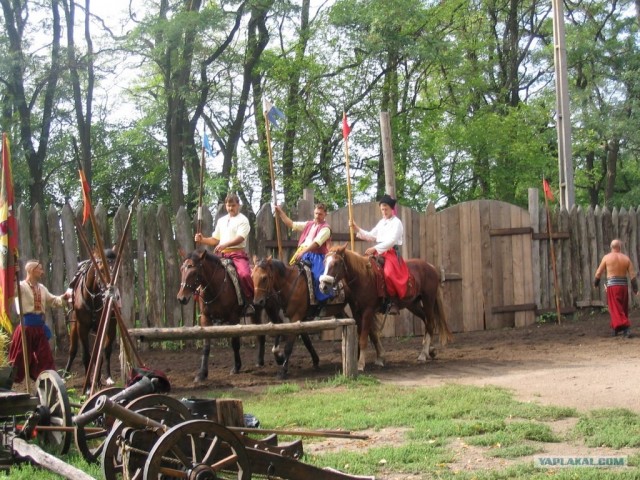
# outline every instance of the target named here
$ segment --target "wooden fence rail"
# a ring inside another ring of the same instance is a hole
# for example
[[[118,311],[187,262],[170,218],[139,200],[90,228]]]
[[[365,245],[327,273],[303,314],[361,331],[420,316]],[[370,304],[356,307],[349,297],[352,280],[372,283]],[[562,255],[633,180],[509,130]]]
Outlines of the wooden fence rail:
[[[172,216],[165,206],[139,205],[134,213],[131,235],[127,238],[118,286],[121,294],[123,318],[129,327],[152,328],[191,327],[195,325],[193,301],[183,306],[176,299],[179,283],[180,249],[187,252],[193,250],[194,219],[184,207]],[[552,239],[557,257],[558,285],[563,311],[567,312],[586,307],[600,307],[605,305],[604,288],[592,288],[593,273],[613,238],[620,238],[636,267],[640,256],[639,208],[584,208],[579,206],[567,211],[552,210]],[[17,210],[19,230],[19,248],[21,263],[32,257],[41,261],[48,276],[44,280],[52,293],[62,293],[76,272],[79,261],[89,257],[78,240],[74,219],[81,215],[66,204],[60,211],[52,207],[46,213],[37,205],[30,212],[21,204]],[[532,240],[532,258],[521,264],[530,272],[535,291],[534,302],[537,314],[555,311],[555,289],[549,255],[549,233],[547,229],[545,212],[536,189],[531,189],[528,209],[521,209],[521,215],[532,219],[526,232],[519,232]],[[439,224],[437,219],[449,209],[437,212],[432,204],[422,213],[400,206],[397,211],[405,227],[405,241],[401,251],[405,258],[423,257],[444,272],[448,282],[460,281],[460,273],[447,268],[438,230],[444,228],[448,231],[459,226],[455,223]],[[254,228],[255,236],[250,239],[248,251],[261,257],[271,254],[277,256],[275,225],[270,205],[264,205],[257,214]],[[122,205],[111,219],[104,208],[97,204],[95,214],[105,245],[119,244],[129,211],[128,207]],[[405,313],[399,321],[386,323],[383,336],[421,334],[421,322]],[[328,220],[332,226],[334,244],[349,242],[347,207],[329,213]],[[354,205],[354,216],[359,225],[371,229],[381,216],[377,203]],[[286,209],[291,218],[311,219],[313,210],[313,193],[308,189],[297,205]],[[58,311],[48,315],[48,320],[57,339],[66,338],[65,314]],[[295,237],[281,226],[285,258],[292,254],[296,244]],[[214,225],[214,217],[209,209],[203,208],[202,232],[210,236]],[[513,217],[513,206],[496,202],[506,207],[502,209]],[[366,243],[358,241],[355,249],[363,253]],[[481,239],[471,239],[460,243],[470,246]],[[94,237],[88,224],[84,227],[89,238]],[[333,338],[326,331],[322,338]],[[458,332],[468,327],[458,326]],[[496,255],[501,248],[494,248]]]

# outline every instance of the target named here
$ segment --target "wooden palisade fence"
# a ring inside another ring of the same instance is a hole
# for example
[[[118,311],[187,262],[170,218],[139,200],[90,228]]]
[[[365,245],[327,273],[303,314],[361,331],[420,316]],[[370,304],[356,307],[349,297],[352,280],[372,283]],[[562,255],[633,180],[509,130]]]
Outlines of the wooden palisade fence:
[[[401,250],[405,258],[422,257],[437,266],[444,275],[443,286],[463,285],[447,298],[448,303],[472,302],[463,315],[476,315],[470,322],[457,315],[449,320],[455,332],[530,324],[537,314],[555,313],[555,297],[545,213],[536,189],[531,189],[529,210],[498,202],[486,201],[471,202],[437,212],[432,204],[422,213],[399,206],[398,213],[405,226],[405,242]],[[180,279],[180,250],[189,251],[193,249],[194,220],[183,207],[172,217],[165,206],[139,205],[134,215],[132,233],[127,239],[119,282],[123,317],[129,327],[158,328],[194,325],[194,302],[182,307],[176,300]],[[618,209],[573,207],[570,212],[553,210],[552,215],[552,236],[556,254],[560,301],[564,314],[579,308],[606,306],[604,290],[592,288],[593,275],[612,238],[620,238],[634,265],[638,265],[640,243],[639,208]],[[66,205],[60,212],[52,207],[45,213],[37,206],[30,212],[20,205],[18,214],[21,262],[37,257],[49,275],[44,281],[53,293],[62,293],[77,270],[78,261],[89,258],[77,238],[73,219],[80,214]],[[485,249],[492,256],[507,254],[514,258],[513,268],[501,260],[501,279],[494,279],[490,292],[473,296],[468,294],[483,273],[484,260],[462,272],[452,271],[446,260],[459,256],[473,260],[477,255],[471,248],[481,249],[487,238],[498,238],[501,243]],[[275,225],[270,205],[264,205],[257,214],[254,240],[250,241],[249,252],[258,256],[277,255]],[[510,218],[510,228],[494,228],[481,222],[477,225],[478,236],[460,239],[458,250],[447,250],[456,238],[457,228],[470,218],[467,212],[484,210],[496,217],[500,211]],[[129,211],[125,205],[119,208],[114,218],[108,220],[104,209],[98,204],[95,214],[106,246],[119,243]],[[421,322],[404,312],[398,321],[385,324],[384,335],[420,335]],[[349,242],[347,207],[330,213],[334,244]],[[364,228],[372,228],[381,216],[376,202],[354,205],[354,219]],[[311,219],[313,209],[313,193],[305,190],[305,195],[294,208],[285,207],[292,218]],[[495,292],[512,281],[510,276],[522,275],[513,283],[529,285],[532,295],[530,301],[511,292],[511,285],[503,292]],[[65,314],[55,311],[48,319],[57,338],[66,338]],[[286,260],[295,249],[296,240],[283,230],[282,241]],[[204,207],[203,233],[210,236],[215,220],[210,211]],[[459,212],[452,220],[441,220],[448,210]],[[356,250],[362,252],[367,246],[358,240]],[[501,237],[507,232],[515,237]],[[526,316],[518,317],[519,312],[526,312]],[[91,239],[90,226],[85,227]],[[493,310],[487,309],[493,300]]]

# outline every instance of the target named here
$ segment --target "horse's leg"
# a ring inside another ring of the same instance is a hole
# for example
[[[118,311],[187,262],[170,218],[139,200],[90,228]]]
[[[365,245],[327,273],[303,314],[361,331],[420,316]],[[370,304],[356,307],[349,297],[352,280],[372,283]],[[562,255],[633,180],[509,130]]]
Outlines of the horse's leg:
[[[302,339],[303,343],[311,356],[313,364],[314,369],[318,370],[319,364],[319,357],[315,349],[312,344],[309,334],[304,333],[299,335]]]
[[[385,355],[386,353],[383,346],[379,335],[382,330],[384,326],[386,316],[384,314],[376,313],[374,316],[374,328],[371,329],[369,333],[369,338],[374,346],[376,351],[376,356],[375,365],[382,367],[384,367]]]
[[[286,379],[288,375],[288,370],[290,362],[290,358],[293,351],[294,343],[295,343],[296,335],[287,335],[286,337],[284,353],[284,360],[280,369],[278,373],[278,377],[282,380]]]
[[[361,330],[359,333],[359,347],[358,372],[364,372],[365,367],[366,363],[366,351],[368,344],[368,339],[369,333],[371,329],[371,324],[374,313],[374,309],[369,309],[362,314]]]
[[[422,349],[418,357],[418,362],[426,362],[428,356],[435,357],[435,350],[431,345],[433,334],[433,309],[426,305],[426,306],[418,299],[406,307],[412,312],[412,313],[422,319],[425,329],[422,344]]]
[[[230,373],[233,374],[237,374],[240,372],[241,368],[240,345],[241,344],[240,337],[232,337],[232,340],[231,340],[234,357],[234,366]]]
[[[77,354],[79,334],[78,329],[78,321],[75,312],[72,315],[72,319],[70,331],[69,336],[69,351],[68,358],[63,374],[65,377],[70,374],[71,370],[71,366]]]
[[[105,339],[105,343],[103,353],[103,361],[106,374],[106,378],[105,382],[106,386],[111,386],[115,384],[111,374],[110,361],[113,349],[113,344],[115,339],[116,331],[116,322],[115,318],[111,318],[108,322],[107,329],[107,334]]]
[[[211,346],[210,339],[204,339],[204,343],[201,355],[200,366],[195,378],[194,377],[194,382],[197,383],[203,382],[208,376],[208,364]]]

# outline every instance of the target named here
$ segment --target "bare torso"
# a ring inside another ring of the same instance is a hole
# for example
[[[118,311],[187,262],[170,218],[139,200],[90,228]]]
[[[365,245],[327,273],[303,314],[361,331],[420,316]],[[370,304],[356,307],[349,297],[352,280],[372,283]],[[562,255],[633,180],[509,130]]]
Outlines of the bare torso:
[[[626,277],[627,273],[631,278],[635,278],[635,273],[631,262],[628,256],[619,252],[610,252],[604,256],[596,273],[596,277],[600,277],[605,269],[607,278],[614,277]]]

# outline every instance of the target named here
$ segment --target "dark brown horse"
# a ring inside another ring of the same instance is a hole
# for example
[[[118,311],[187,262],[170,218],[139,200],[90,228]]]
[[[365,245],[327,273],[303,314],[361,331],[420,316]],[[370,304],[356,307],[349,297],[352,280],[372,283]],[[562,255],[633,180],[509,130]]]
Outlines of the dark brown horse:
[[[200,312],[200,325],[205,326],[217,323],[232,325],[238,324],[246,308],[239,302],[236,289],[224,263],[228,261],[221,258],[204,250],[196,250],[187,255],[181,267],[181,283],[177,298],[180,303],[186,304],[194,293],[198,293]],[[208,361],[210,353],[210,339],[205,339],[201,359],[200,368],[194,380],[196,382],[203,382],[208,377]],[[231,341],[234,357],[234,365],[231,371],[232,375],[240,372],[241,367],[240,346],[240,337],[233,337]],[[252,321],[258,317],[259,312],[252,316]],[[264,343],[259,349],[264,353]]]
[[[281,310],[289,322],[296,322],[315,318],[319,312],[321,305],[311,305],[308,282],[302,264],[298,263],[292,266],[285,265],[282,261],[275,260],[270,257],[256,262],[252,274],[254,285],[254,305],[265,308],[269,307]],[[283,356],[275,346],[274,351],[277,363],[282,366],[279,375],[282,379],[288,375],[289,361],[297,335],[290,335],[286,337]],[[308,334],[300,334],[301,338],[312,358],[314,368],[318,367],[319,359]],[[343,305],[329,304],[323,308],[326,314],[344,316]]]
[[[374,316],[383,304],[384,298],[379,296],[376,281],[376,275],[368,257],[346,249],[346,245],[331,248],[325,258],[325,271],[320,280],[321,291],[327,292],[342,279],[349,287],[347,298],[358,326],[359,338],[359,351],[358,370],[363,372],[365,365],[365,353],[368,335],[374,330]],[[423,339],[423,348],[417,360],[425,362],[428,355],[434,356],[431,347],[431,339],[436,329],[439,333],[440,341],[443,346],[453,337],[447,323],[442,303],[439,272],[430,264],[420,259],[408,259],[406,263],[415,282],[415,295],[399,300],[399,307],[408,309],[422,320],[425,326],[425,333]],[[375,348],[381,348],[381,344]]]
[[[95,266],[91,260],[85,260],[79,264],[78,270],[69,287],[72,291],[72,307],[70,327],[70,342],[68,360],[64,370],[65,375],[69,373],[78,350],[78,344],[82,343],[82,360],[86,374],[89,367],[91,355],[89,336],[92,331],[96,332],[106,303],[107,287],[101,280]],[[116,335],[116,322],[113,313],[108,320],[104,346],[101,352],[106,375],[106,385],[114,385],[110,370],[110,360]],[[104,252],[110,271],[112,270],[116,257],[115,251],[106,248]],[[98,268],[105,269],[99,255],[94,255]]]

